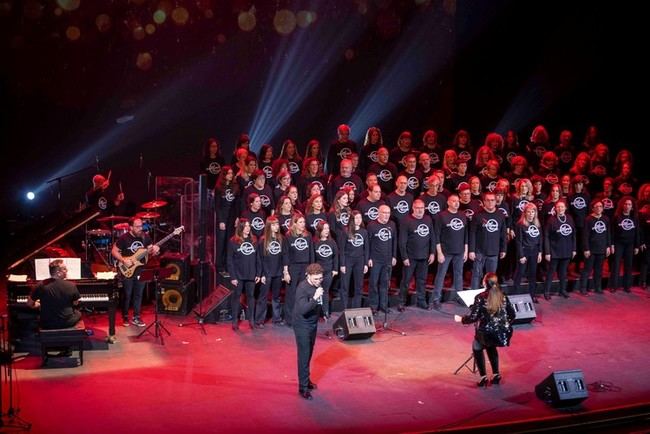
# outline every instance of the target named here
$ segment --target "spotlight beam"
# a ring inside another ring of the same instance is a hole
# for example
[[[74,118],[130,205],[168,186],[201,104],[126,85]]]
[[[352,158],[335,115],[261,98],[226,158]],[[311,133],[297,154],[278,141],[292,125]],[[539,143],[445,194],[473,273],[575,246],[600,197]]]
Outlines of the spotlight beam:
[[[353,15],[341,28],[326,22],[316,24],[305,30],[301,30],[299,35],[284,39],[278,49],[270,70],[249,131],[254,149],[258,148],[264,143],[270,142],[283,124],[289,119],[309,96],[327,73],[339,63],[333,59],[342,59],[341,53],[360,36],[364,28],[362,18]]]
[[[416,14],[404,30],[397,44],[350,119],[349,124],[355,140],[360,141],[369,126],[379,124],[384,119],[414,92],[419,85],[439,72],[449,60],[454,52],[452,27],[454,19],[433,8]]]

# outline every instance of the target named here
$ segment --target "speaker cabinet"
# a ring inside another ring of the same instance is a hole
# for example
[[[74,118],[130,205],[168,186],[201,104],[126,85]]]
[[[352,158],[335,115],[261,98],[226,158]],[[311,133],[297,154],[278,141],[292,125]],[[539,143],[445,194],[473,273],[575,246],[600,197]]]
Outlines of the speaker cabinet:
[[[226,321],[231,319],[231,303],[232,291],[228,288],[222,285],[217,285],[214,290],[203,299],[195,311],[203,316],[205,322],[214,323],[221,321]]]
[[[187,315],[194,305],[196,298],[195,294],[196,290],[193,279],[190,282],[183,284],[171,281],[164,281],[160,283],[161,291],[158,302],[158,312],[160,313],[180,315]]]
[[[519,294],[508,296],[514,308],[516,316],[512,324],[518,324],[529,323],[536,318],[536,313],[533,301],[529,294]]]
[[[566,370],[564,371],[556,371],[552,373],[535,387],[535,391],[538,398],[550,404],[555,407],[577,405],[588,397],[588,393],[583,374],[581,370]]]
[[[376,330],[374,319],[371,308],[359,308],[355,309],[345,309],[333,325],[333,331],[340,339],[345,340],[367,339],[368,338],[375,334]]]
[[[165,280],[169,282],[187,283],[191,277],[191,272],[189,254],[182,253],[165,252],[160,258],[160,268],[169,268],[173,270],[171,275]]]

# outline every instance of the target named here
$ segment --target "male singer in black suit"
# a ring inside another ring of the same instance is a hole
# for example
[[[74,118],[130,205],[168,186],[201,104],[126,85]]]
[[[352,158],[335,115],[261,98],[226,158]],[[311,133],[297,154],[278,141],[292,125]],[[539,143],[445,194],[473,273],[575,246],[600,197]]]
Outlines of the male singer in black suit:
[[[317,329],[317,324],[322,305],[323,289],[321,285],[323,280],[323,270],[320,264],[312,263],[306,267],[306,279],[300,282],[296,290],[295,303],[293,314],[293,327],[296,338],[298,361],[299,393],[304,399],[312,400],[311,390],[316,389],[316,385],[310,381],[310,362],[313,352]]]

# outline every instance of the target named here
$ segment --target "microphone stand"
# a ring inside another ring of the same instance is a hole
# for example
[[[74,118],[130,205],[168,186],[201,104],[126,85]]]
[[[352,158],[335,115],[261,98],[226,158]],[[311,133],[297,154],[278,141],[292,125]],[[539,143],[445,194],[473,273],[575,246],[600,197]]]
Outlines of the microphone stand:
[[[79,170],[62,175],[51,179],[46,181],[46,184],[56,183],[57,187],[57,201],[59,209],[61,208],[62,186],[62,180],[79,174],[87,171],[87,170],[95,168],[95,166],[88,166]]]
[[[384,318],[383,322],[380,327],[376,329],[376,333],[387,332],[389,331],[398,334],[402,336],[406,336],[406,332],[393,328],[389,326],[388,321],[389,300],[386,300],[386,307],[384,310]],[[390,286],[390,279],[388,285]]]

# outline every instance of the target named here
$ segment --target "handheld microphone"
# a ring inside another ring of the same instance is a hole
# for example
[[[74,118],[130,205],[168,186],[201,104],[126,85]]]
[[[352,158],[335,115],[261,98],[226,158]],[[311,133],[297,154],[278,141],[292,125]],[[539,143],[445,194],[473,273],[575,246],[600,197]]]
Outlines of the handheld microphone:
[[[152,174],[151,171],[149,171],[147,177],[147,190],[149,193],[150,189],[150,186]]]
[[[139,168],[142,169],[143,167],[143,155],[141,152],[139,155]]]
[[[323,298],[322,294],[318,297],[317,304],[322,305],[323,305]],[[321,290],[322,292],[323,288],[322,287],[318,287],[317,290]]]
[[[99,172],[100,170],[99,156],[97,154],[95,159],[96,163],[96,171]]]

